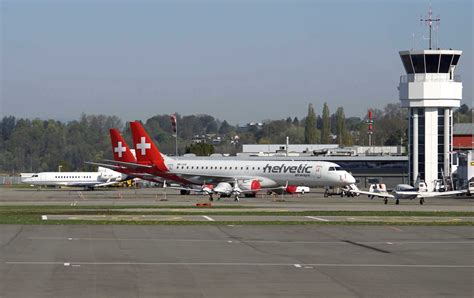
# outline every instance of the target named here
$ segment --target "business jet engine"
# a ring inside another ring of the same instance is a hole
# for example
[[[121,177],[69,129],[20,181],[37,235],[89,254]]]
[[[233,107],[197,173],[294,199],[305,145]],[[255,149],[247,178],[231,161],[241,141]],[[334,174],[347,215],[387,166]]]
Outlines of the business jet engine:
[[[259,180],[255,179],[246,179],[244,180],[238,180],[237,182],[238,186],[241,190],[248,191],[257,191],[261,188],[261,184]]]

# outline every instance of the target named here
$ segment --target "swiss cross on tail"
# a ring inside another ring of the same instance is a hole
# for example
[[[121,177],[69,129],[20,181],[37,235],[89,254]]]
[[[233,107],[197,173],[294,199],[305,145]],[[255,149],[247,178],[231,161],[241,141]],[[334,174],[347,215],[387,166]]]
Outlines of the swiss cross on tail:
[[[161,171],[166,171],[168,170],[164,162],[164,160],[160,152],[157,147],[153,142],[139,121],[130,122],[130,125],[135,146],[137,154],[137,159],[138,163],[145,164],[152,164],[157,167]]]
[[[136,159],[133,155],[127,144],[117,129],[114,128],[109,130],[110,134],[111,141],[112,147],[112,151],[114,155],[114,159],[117,161],[130,162],[136,162]]]
[[[120,140],[117,144],[117,147],[114,148],[114,152],[116,152],[117,153],[119,158],[122,158],[122,155],[126,150],[125,146],[124,148],[121,141]]]
[[[141,137],[140,143],[136,144],[136,149],[139,150],[140,150],[140,154],[143,156],[146,156],[146,150],[151,148],[151,143],[147,143],[146,141],[146,137]]]

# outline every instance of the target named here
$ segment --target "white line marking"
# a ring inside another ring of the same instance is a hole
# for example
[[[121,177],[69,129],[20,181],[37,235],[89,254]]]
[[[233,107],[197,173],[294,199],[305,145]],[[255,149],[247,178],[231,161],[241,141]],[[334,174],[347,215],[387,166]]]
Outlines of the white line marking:
[[[80,267],[82,265],[77,264],[73,264],[72,267]]]
[[[70,266],[70,263],[64,263],[64,266]]]
[[[206,215],[202,216],[209,221],[216,221],[214,219],[208,216],[204,216]]]
[[[390,242],[386,242],[387,244],[392,245],[394,243]]]
[[[47,220],[47,215],[42,215],[42,220]]]
[[[320,221],[328,222],[329,220],[322,218],[311,216],[305,216],[306,218],[313,219]]]
[[[210,263],[212,262],[204,263],[187,263],[147,262],[149,263],[143,262],[74,262],[75,265],[132,265],[155,266],[292,266],[300,268],[301,266],[324,267],[396,267],[419,268],[474,268],[474,265],[463,265],[429,264],[351,264],[323,263],[303,264],[281,263]],[[17,262],[19,261],[11,262],[8,261],[4,264],[17,265],[60,265],[69,266],[71,263],[55,262]]]

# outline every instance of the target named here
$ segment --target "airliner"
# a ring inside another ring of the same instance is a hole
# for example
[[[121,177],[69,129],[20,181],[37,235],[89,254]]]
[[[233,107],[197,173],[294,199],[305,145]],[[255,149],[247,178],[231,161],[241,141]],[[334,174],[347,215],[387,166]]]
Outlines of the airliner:
[[[128,179],[128,175],[120,173],[104,167],[99,167],[97,172],[44,172],[36,173],[26,178],[22,179],[22,183],[41,186],[60,186],[83,187],[91,190],[97,187],[100,187],[112,185]]]
[[[137,163],[117,161],[109,161],[133,171],[137,171],[156,175],[167,180],[171,180],[183,185],[191,186],[188,190],[197,185],[211,189],[208,185],[215,185],[210,193],[219,193],[220,189],[228,193],[232,193],[237,200],[242,193],[254,194],[259,191],[273,188],[277,189],[291,185],[314,187],[330,186],[335,187],[346,187],[355,183],[354,177],[335,163],[320,161],[274,161],[252,160],[184,160],[171,158],[161,153],[138,120],[130,123],[136,155]],[[114,149],[120,147],[117,143]],[[124,149],[116,149],[121,151]]]

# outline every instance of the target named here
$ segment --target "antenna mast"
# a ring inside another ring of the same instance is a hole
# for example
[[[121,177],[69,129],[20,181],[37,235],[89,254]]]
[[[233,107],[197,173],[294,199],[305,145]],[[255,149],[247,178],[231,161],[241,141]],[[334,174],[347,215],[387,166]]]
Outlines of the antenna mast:
[[[426,19],[420,18],[420,22],[425,22],[426,25],[429,26],[429,48],[431,51],[432,47],[432,32],[433,22],[437,22],[436,23],[438,26],[440,22],[440,18],[439,16],[435,19],[433,19],[432,15],[432,11],[431,4],[430,6],[427,18]]]

